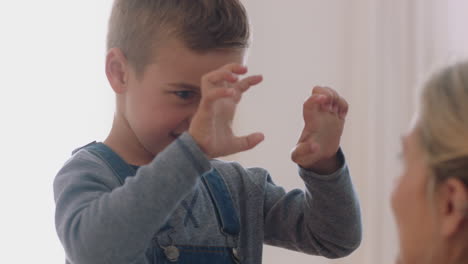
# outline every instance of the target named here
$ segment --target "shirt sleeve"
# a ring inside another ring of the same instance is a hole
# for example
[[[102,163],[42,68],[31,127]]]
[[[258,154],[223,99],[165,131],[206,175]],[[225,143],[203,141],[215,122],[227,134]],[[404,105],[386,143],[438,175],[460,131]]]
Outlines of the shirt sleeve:
[[[268,244],[311,254],[332,258],[344,257],[354,251],[360,244],[362,237],[362,231],[360,209],[358,200],[352,184],[348,168],[345,161],[344,156],[340,149],[339,154],[343,162],[343,166],[331,175],[320,175],[299,167],[299,174],[305,184],[305,190],[296,189],[289,192],[274,184],[270,176],[268,174],[265,189],[264,216],[265,235],[264,242]]]

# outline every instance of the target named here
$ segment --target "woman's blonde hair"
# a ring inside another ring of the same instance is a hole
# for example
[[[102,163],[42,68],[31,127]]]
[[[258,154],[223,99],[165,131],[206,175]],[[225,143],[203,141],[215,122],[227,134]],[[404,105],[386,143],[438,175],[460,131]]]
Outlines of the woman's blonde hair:
[[[464,61],[445,68],[441,71],[435,74],[425,85],[422,92],[419,125],[419,131],[423,149],[427,156],[429,166],[434,175],[433,184],[435,186],[449,178],[456,178],[462,181],[468,188],[468,61]]]

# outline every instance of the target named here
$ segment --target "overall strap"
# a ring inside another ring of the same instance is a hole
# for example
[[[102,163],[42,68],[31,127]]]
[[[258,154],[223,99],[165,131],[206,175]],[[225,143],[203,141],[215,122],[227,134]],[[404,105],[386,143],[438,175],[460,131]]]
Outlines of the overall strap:
[[[128,176],[134,176],[137,171],[128,164],[118,155],[111,149],[102,143],[93,142],[83,147],[78,149],[73,152],[74,153],[81,149],[85,149],[92,153],[108,164],[109,167],[114,171],[115,175],[117,175],[119,180],[122,185]]]
[[[238,236],[240,232],[240,225],[239,218],[235,209],[234,204],[226,184],[224,180],[220,174],[215,168],[206,173],[202,176],[202,180],[209,192],[215,206],[218,218],[222,228],[222,232],[226,234],[234,236]]]

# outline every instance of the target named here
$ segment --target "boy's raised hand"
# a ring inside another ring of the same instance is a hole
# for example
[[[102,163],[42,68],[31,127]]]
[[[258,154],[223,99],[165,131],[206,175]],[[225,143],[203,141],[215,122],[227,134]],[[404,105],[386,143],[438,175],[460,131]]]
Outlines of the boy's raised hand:
[[[247,68],[239,64],[229,64],[221,68],[203,76],[201,82],[201,100],[196,113],[193,117],[189,129],[189,133],[209,158],[214,158],[228,155],[251,149],[260,143],[264,138],[263,133],[254,133],[247,136],[238,137],[233,134],[232,128],[232,124],[237,104],[239,103],[243,93],[248,90],[251,86],[259,84],[262,80],[262,75],[250,76],[240,80],[238,75],[242,75],[247,73]]]
[[[293,150],[291,156],[293,161],[302,167],[320,174],[330,174],[337,170],[341,165],[337,154],[346,116],[348,111],[348,103],[331,88],[318,86],[313,89],[312,94],[305,102],[303,106],[303,116],[305,124],[304,128],[296,146]]]

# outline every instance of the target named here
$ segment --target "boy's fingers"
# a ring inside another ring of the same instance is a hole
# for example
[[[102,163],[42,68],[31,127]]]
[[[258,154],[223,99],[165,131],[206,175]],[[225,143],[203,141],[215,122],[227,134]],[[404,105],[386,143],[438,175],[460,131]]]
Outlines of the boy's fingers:
[[[330,98],[328,100],[324,100],[322,110],[327,111],[337,114],[341,116],[346,112],[347,112],[347,104],[345,100],[333,89],[329,87],[324,87],[316,86],[313,90],[313,94],[321,94],[325,95]]]
[[[254,75],[256,76],[251,76],[243,79],[236,84],[236,86],[242,93],[249,89],[252,86],[259,84],[263,79],[264,78],[260,75]]]
[[[327,111],[329,112],[333,111],[333,104],[335,95],[332,90],[332,89],[325,87],[319,86],[315,86],[313,89],[312,94],[315,95],[323,95],[327,97],[327,99],[323,101],[321,108],[323,111]]]
[[[200,106],[205,107],[205,108],[209,107],[217,100],[222,98],[229,97],[233,96],[236,92],[234,88],[221,88],[217,89],[213,89],[208,92],[205,96]]]
[[[220,86],[223,82],[232,83],[236,83],[239,79],[238,75],[247,73],[247,69],[246,67],[236,63],[225,65],[225,66],[202,77],[202,88],[206,89],[215,86]],[[249,78],[247,82],[251,82],[258,79],[259,77]]]
[[[333,110],[333,114],[334,113],[338,115],[339,111],[340,96],[339,95],[336,91],[330,88],[329,88],[334,94]]]
[[[248,70],[247,67],[237,63],[230,63],[232,64],[228,64],[222,67],[221,69],[226,70],[230,72],[235,74],[242,75],[246,73],[247,73]]]
[[[337,92],[329,87],[325,87],[325,89],[327,89],[332,95],[331,101],[332,99],[332,101],[330,105],[330,112],[337,114],[338,114],[339,108],[338,103],[339,105],[339,99],[340,97]]]
[[[326,101],[327,97],[323,95],[319,95],[315,94],[317,95],[313,95],[306,99],[306,100],[303,104],[303,111],[304,119],[312,118],[311,117],[311,115],[315,115],[321,112],[322,106],[325,99]],[[307,112],[307,117],[305,116],[306,114]],[[308,122],[305,119],[306,123]]]
[[[340,97],[339,105],[339,109],[338,114],[341,119],[344,119],[346,116],[348,112],[349,106],[347,102],[344,98]]]
[[[225,81],[232,83],[236,82],[238,79],[238,77],[230,71],[229,71],[225,69],[221,69],[210,73],[202,77],[202,86],[205,87],[210,87],[219,83]]]
[[[215,89],[211,89],[207,91],[204,97],[205,102],[205,106],[209,106],[213,102],[221,98],[232,96],[234,96],[236,93],[235,89],[238,89],[241,93],[249,89],[250,87],[259,83],[264,79],[260,74],[256,76],[250,76],[235,84],[235,86],[229,87],[219,87]],[[213,75],[213,79],[210,80],[219,80],[220,74],[215,77]]]
[[[252,149],[264,140],[264,136],[263,133],[258,132],[248,135],[249,136],[237,137],[235,138],[234,142],[237,149],[235,153]]]
[[[318,94],[314,94],[310,96],[309,96],[304,103],[304,106],[308,108],[312,107],[314,105],[319,105],[324,104],[329,100],[327,96],[326,95]]]
[[[327,96],[331,98],[332,100],[334,97],[334,95],[333,90],[327,87],[317,86],[315,86],[312,91],[312,94],[322,94]]]

